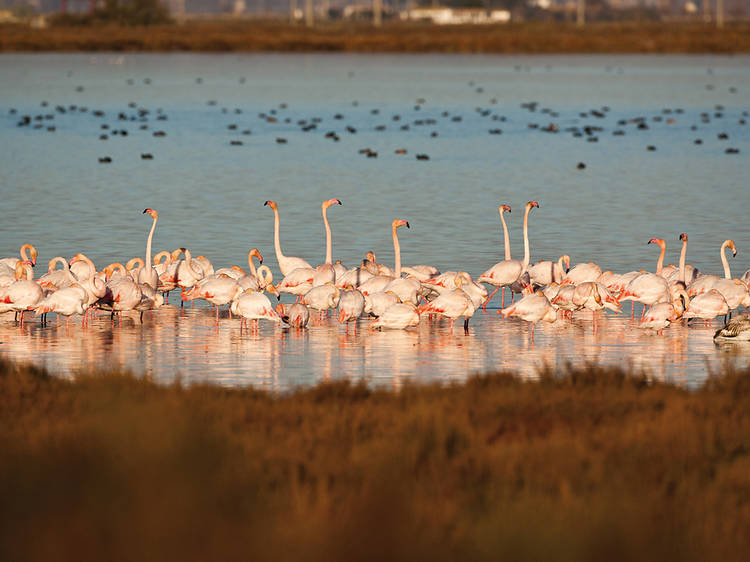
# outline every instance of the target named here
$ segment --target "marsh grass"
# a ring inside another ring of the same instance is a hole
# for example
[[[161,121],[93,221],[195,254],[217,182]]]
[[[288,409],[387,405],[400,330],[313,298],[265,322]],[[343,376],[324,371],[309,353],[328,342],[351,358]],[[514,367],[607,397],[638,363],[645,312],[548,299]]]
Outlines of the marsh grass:
[[[525,382],[507,374],[482,375],[453,386],[408,385],[397,392],[346,382],[327,383],[279,396],[250,389],[228,389],[212,386],[161,386],[122,372],[80,376],[72,382],[51,377],[44,370],[0,361],[0,560],[312,560],[609,560],[746,560],[750,551],[750,372],[726,372],[694,392],[613,369],[592,367],[544,374],[539,382]]]
[[[410,23],[391,23],[376,29],[369,25],[346,23],[322,24],[312,28],[275,21],[197,20],[182,24],[168,24],[143,27],[106,25],[86,26],[54,25],[46,29],[31,29],[25,25],[0,25],[0,51],[88,51],[128,52],[145,51],[165,52],[178,51],[240,52],[333,52],[498,53],[750,53],[750,24],[743,22],[732,23],[720,30],[710,25],[687,23],[624,22],[618,23],[592,23],[581,29],[570,23],[552,23],[534,22],[484,26],[440,26]]]

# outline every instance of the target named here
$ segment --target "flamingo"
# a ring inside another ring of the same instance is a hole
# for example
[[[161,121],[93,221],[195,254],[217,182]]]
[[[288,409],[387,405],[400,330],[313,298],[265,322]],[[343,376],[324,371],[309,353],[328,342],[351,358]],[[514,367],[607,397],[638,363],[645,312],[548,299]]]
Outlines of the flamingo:
[[[82,316],[82,326],[84,326],[86,321],[85,312],[86,304],[88,297],[87,293],[83,287],[76,282],[70,286],[64,287],[45,297],[37,306],[35,310],[35,315],[38,316],[46,314],[50,312],[55,312],[58,316],[58,323],[61,316],[66,316],[66,325],[70,316],[74,314],[78,314]]]
[[[340,291],[336,286],[331,283],[312,288],[309,292],[303,296],[302,303],[311,309],[316,310],[323,314],[327,314],[328,309],[336,308],[338,306],[340,297]]]
[[[51,259],[48,264],[48,273],[41,276],[38,280],[39,285],[46,291],[55,291],[72,285],[78,281],[72,274],[67,260],[60,255]],[[54,269],[59,262],[63,265],[63,269]]]
[[[36,248],[32,244],[26,243],[21,246],[19,253],[20,255],[20,259],[15,257],[9,257],[0,259],[0,269],[4,269],[6,273],[14,273],[16,266],[19,261],[28,263],[33,268],[36,264],[36,260],[38,256]]]
[[[272,283],[273,277],[270,269],[266,266],[262,266],[263,260],[262,256],[257,248],[252,248],[248,253],[248,264],[250,273],[241,277],[237,280],[243,291],[249,289],[257,290]],[[257,258],[261,266],[260,271],[256,269],[253,258]]]
[[[579,308],[574,302],[575,289],[575,285],[570,284],[560,285],[557,289],[553,297],[548,297],[551,303],[563,311],[563,318],[567,312],[572,322],[572,313]]]
[[[572,300],[573,304],[580,309],[584,308],[592,311],[593,315],[593,329],[595,334],[597,329],[597,311],[606,308],[619,313],[621,306],[611,293],[600,283],[589,281],[576,285]]]
[[[140,270],[137,279],[140,284],[144,285],[148,285],[155,289],[158,287],[159,277],[156,271],[151,264],[151,260],[152,240],[156,225],[159,215],[157,211],[150,208],[143,210],[143,214],[148,214],[152,217],[153,221],[147,240],[145,263],[145,267]]]
[[[185,259],[179,262],[175,273],[176,285],[180,287],[183,293],[194,285],[206,275],[204,271],[200,265],[193,262],[190,251],[185,248],[181,248],[180,251],[185,255]]]
[[[448,292],[444,292],[431,302],[417,307],[417,313],[421,315],[425,313],[441,315],[451,319],[451,333],[453,333],[453,320],[461,316],[464,316],[464,332],[468,334],[468,328],[469,320],[473,315],[477,307],[482,301],[475,305],[470,296],[462,288],[464,281],[464,277],[458,274],[455,281],[457,288]]]
[[[576,285],[584,282],[595,281],[602,275],[602,270],[595,262],[586,262],[578,264],[569,270],[561,282],[561,284],[569,284]]]
[[[269,200],[264,203],[264,206],[268,206],[273,210],[275,219],[274,226],[274,244],[277,259],[282,275],[286,276],[294,270],[300,268],[308,268],[312,269],[312,266],[306,261],[300,258],[296,257],[285,256],[282,252],[279,239],[279,216],[277,203]]]
[[[241,324],[246,324],[247,320],[254,320],[254,329],[257,333],[258,321],[264,319],[278,323],[281,319],[272,306],[270,301],[264,293],[248,290],[237,296],[231,305],[230,309],[232,313],[241,317]]]
[[[115,263],[105,268],[105,272],[106,276],[109,280],[107,284],[108,292],[102,301],[103,308],[110,310],[113,319],[115,312],[119,312],[133,310],[140,304],[143,294],[141,288],[127,273],[124,266],[119,263]],[[112,274],[116,268],[124,273],[120,277],[112,278]]]
[[[688,237],[687,233],[682,233],[679,237],[680,241],[682,241],[682,246],[680,256],[679,265],[677,269],[672,271],[666,278],[671,285],[678,282],[683,284],[686,287],[692,283],[700,274],[696,268],[690,265],[685,265]]]
[[[215,306],[216,316],[216,323],[218,326],[219,312],[219,306],[230,304],[242,291],[238,281],[228,276],[221,275],[217,277],[206,278],[181,295],[183,301],[191,300],[198,298],[205,300]]]
[[[726,342],[731,341],[750,341],[750,314],[745,313],[735,317],[727,322],[724,327],[718,330],[715,334],[713,338],[716,341]]]
[[[546,286],[554,282],[559,284],[570,268],[570,257],[566,254],[562,254],[557,262],[545,261],[540,261],[528,268],[530,282],[538,286]]]
[[[660,254],[657,263],[656,274],[652,273],[646,272],[634,278],[627,286],[620,297],[620,301],[625,301],[629,300],[636,301],[648,306],[662,302],[670,302],[671,296],[668,284],[666,280],[662,275],[663,263],[666,247],[666,242],[662,239],[653,238],[649,240],[648,244],[655,243],[660,247]],[[645,314],[645,307],[642,313],[642,319]]]
[[[364,308],[364,312],[372,316],[377,317],[381,316],[390,306],[401,302],[398,296],[391,292],[386,292],[380,291],[364,297],[365,301]]]
[[[644,329],[650,329],[657,330],[661,336],[663,333],[663,329],[671,324],[671,322],[677,319],[676,311],[672,303],[663,302],[654,304],[649,308],[644,317],[639,324],[639,328]]]
[[[529,201],[525,207],[523,226],[524,240],[524,258],[522,262],[510,259],[510,252],[508,230],[502,213],[506,210],[510,212],[510,207],[506,205],[499,206],[501,220],[504,229],[505,243],[505,260],[497,263],[479,277],[477,282],[490,284],[496,287],[487,302],[491,299],[500,287],[510,286],[522,276],[526,271],[528,267],[530,259],[528,232],[528,217],[531,209],[540,205],[535,201]],[[500,307],[504,306],[504,294],[503,299]],[[485,309],[487,303],[485,301],[483,309]]]
[[[328,283],[335,283],[336,279],[336,271],[332,262],[332,238],[331,229],[327,217],[327,209],[334,204],[343,205],[339,199],[329,199],[321,204],[322,213],[326,235],[326,249],[325,262],[317,267],[313,279],[313,287],[319,286]]]
[[[401,260],[400,245],[397,233],[397,229],[402,226],[406,226],[406,228],[410,228],[408,221],[401,219],[395,219],[392,223],[392,236],[394,249],[395,265],[395,270],[392,275],[386,275],[380,274],[373,277],[359,286],[359,290],[365,296],[378,292],[384,291],[387,285],[392,281],[401,277]],[[373,264],[375,257],[373,253]]]
[[[341,293],[339,301],[339,308],[338,321],[341,323],[347,323],[347,331],[349,322],[355,322],[363,314],[365,301],[364,296],[356,289],[350,286]]]
[[[17,260],[14,270],[15,281],[6,287],[3,293],[3,297],[0,301],[8,306],[4,308],[21,314],[21,326],[23,326],[24,320],[24,313],[28,310],[32,310],[43,300],[44,296],[42,289],[39,284],[33,281],[33,277],[32,266],[26,261]],[[1,312],[5,311],[0,309]]]
[[[533,334],[535,324],[540,321],[555,322],[557,315],[556,310],[549,301],[539,290],[523,297],[516,303],[499,311],[505,318],[516,316],[530,323],[531,323],[530,336],[530,343],[534,342]]]
[[[299,329],[306,327],[309,321],[309,309],[303,304],[299,303],[295,303],[288,305],[284,305],[283,303],[279,303],[276,308],[276,311],[283,321],[292,326]]]
[[[715,275],[701,275],[687,287],[688,294],[691,298],[706,292],[713,288],[714,284],[721,278]],[[725,252],[725,248],[731,248],[734,257],[737,253],[735,244],[733,240],[727,239],[722,244],[720,250],[720,254],[724,272],[724,279],[731,279],[731,273]]]
[[[420,321],[420,317],[415,306],[408,303],[398,303],[391,306],[382,313],[371,325],[371,329],[404,329],[418,325]]]
[[[709,326],[712,319],[719,316],[728,314],[729,308],[724,296],[718,291],[714,289],[710,290],[695,297],[690,301],[683,315],[685,319],[697,318],[705,320]]]
[[[71,272],[75,264],[82,263],[86,264],[87,277],[84,279],[78,278],[78,284],[82,286],[86,292],[88,296],[86,303],[87,309],[93,306],[98,301],[106,296],[108,290],[105,282],[98,275],[92,261],[85,254],[78,253],[69,261]]]

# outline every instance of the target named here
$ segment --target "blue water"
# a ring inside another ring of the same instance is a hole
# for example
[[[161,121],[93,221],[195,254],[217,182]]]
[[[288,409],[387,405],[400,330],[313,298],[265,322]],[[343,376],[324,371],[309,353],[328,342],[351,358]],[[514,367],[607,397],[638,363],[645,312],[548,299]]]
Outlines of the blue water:
[[[317,264],[324,258],[320,202],[338,196],[344,205],[330,210],[335,257],[352,266],[370,249],[384,262],[393,262],[389,223],[395,218],[408,219],[412,229],[400,232],[404,264],[423,263],[480,274],[504,254],[496,206],[509,203],[513,257],[522,256],[521,220],[524,202],[533,198],[541,204],[530,216],[532,261],[570,254],[574,262],[593,260],[614,271],[654,268],[658,251],[645,243],[655,236],[668,241],[667,262],[677,262],[679,233],[689,233],[688,261],[706,272],[720,272],[718,249],[724,238],[734,238],[740,253],[730,264],[737,277],[750,266],[750,224],[747,219],[750,167],[749,119],[750,57],[677,56],[219,55],[0,55],[0,189],[4,219],[0,224],[0,256],[13,256],[24,241],[38,246],[42,267],[51,257],[84,251],[99,267],[142,254],[151,220],[140,212],[147,206],[160,211],[154,250],[185,246],[220,265],[245,264],[248,249],[258,247],[278,277],[273,250],[273,217],[264,200],[279,202],[283,251]],[[309,344],[269,368],[281,388],[323,377],[313,358],[320,348]],[[692,344],[665,354],[677,364],[671,372],[702,380],[707,358],[716,362],[723,356],[710,345],[698,354]],[[113,361],[169,379],[176,374],[175,361],[148,368],[135,350],[126,347]],[[433,353],[425,368],[419,360],[407,371],[417,377],[440,377],[456,367]],[[576,359],[580,342],[568,334],[553,336],[546,344],[559,360]],[[470,369],[480,371],[503,366],[492,352],[496,342],[488,340],[473,354]],[[253,383],[253,372],[216,355],[212,367],[228,366],[228,381]],[[596,340],[589,343],[608,360],[628,359],[633,350],[611,349]],[[521,346],[527,333],[513,322],[501,337]],[[492,335],[497,316],[476,316],[476,331]],[[601,131],[575,138],[569,128],[602,127]],[[529,362],[538,364],[545,344],[538,337]],[[347,376],[370,376],[367,364],[346,371]],[[46,338],[53,367],[57,339]],[[16,126],[24,114],[32,117],[31,126]],[[359,153],[365,147],[379,154],[375,159]],[[643,118],[649,129],[638,129],[635,118]],[[383,377],[397,369],[386,361]],[[340,350],[332,350],[333,361],[343,360]],[[559,133],[541,131],[554,123]],[[301,129],[316,119],[316,130]]]

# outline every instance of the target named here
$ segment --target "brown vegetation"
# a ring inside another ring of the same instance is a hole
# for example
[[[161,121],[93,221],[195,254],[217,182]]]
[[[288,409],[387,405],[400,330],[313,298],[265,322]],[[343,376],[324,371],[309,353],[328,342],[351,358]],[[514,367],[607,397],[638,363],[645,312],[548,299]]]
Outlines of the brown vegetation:
[[[395,393],[340,381],[280,396],[249,389],[227,389],[211,386],[161,386],[129,375],[115,373],[80,376],[73,382],[52,378],[43,371],[0,361],[0,560],[401,560],[746,560],[750,549],[750,372],[731,372],[692,392],[617,371],[590,367],[528,383],[504,374],[481,376],[455,386],[408,386]]]
[[[736,23],[719,30],[710,25],[690,23],[593,23],[582,28],[566,23],[526,23],[484,26],[436,26],[428,24],[390,23],[378,29],[366,24],[331,24],[310,28],[273,21],[192,21],[181,25],[171,24],[144,27],[122,26],[74,26],[54,25],[47,29],[33,29],[19,25],[0,26],[0,51],[148,51],[161,52],[184,51],[235,52],[339,52],[494,53],[750,53],[750,23]]]

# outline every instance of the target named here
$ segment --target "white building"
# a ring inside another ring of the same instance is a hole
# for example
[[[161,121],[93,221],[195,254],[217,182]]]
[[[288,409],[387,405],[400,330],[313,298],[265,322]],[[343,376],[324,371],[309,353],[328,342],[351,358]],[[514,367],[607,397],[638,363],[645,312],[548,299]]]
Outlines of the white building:
[[[437,7],[435,8],[415,8],[401,13],[401,19],[405,20],[420,21],[430,21],[438,25],[465,24],[482,24],[505,23],[510,21],[511,15],[509,11],[505,10],[463,9],[459,8]]]

